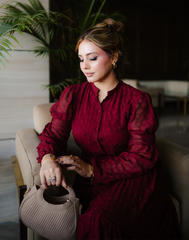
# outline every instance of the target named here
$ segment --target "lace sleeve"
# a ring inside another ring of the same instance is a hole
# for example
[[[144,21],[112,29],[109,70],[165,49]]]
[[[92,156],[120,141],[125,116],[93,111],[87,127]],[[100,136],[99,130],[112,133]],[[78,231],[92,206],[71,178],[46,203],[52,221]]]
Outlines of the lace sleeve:
[[[158,119],[153,110],[151,103],[151,99],[148,94],[143,93],[142,92],[132,105],[128,125],[128,130],[130,134],[129,142],[127,151],[123,152],[118,156],[113,157],[109,157],[95,158],[91,159],[94,168],[95,180],[94,184],[101,183],[106,183],[110,181],[115,181],[119,179],[128,178],[138,176],[147,172],[154,166],[158,158],[158,151],[157,147],[155,143],[155,132],[157,128],[158,124]]]
[[[74,85],[66,88],[63,92],[61,96],[59,101],[53,105],[51,109],[52,121],[46,125],[43,131],[39,136],[41,142],[38,146],[37,148],[38,154],[38,159],[37,157],[38,162],[41,162],[43,155],[50,153],[54,154],[56,156],[64,155],[65,152],[67,147],[67,141],[69,137],[71,128],[71,124],[73,108],[74,96]]]

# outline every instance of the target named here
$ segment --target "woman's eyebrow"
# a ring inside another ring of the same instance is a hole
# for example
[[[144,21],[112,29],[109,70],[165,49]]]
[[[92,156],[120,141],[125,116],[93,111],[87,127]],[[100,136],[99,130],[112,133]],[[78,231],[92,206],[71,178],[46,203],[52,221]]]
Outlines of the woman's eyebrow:
[[[97,54],[97,52],[91,52],[85,55],[87,55],[87,56],[91,54],[95,54],[93,53]],[[80,57],[82,57],[82,55],[77,55]]]

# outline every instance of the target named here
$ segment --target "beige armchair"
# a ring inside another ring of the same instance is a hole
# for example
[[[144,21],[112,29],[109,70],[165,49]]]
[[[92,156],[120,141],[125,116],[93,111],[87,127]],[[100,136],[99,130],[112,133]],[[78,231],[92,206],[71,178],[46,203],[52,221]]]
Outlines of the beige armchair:
[[[183,239],[189,239],[189,149],[183,147],[156,136],[156,142],[158,146],[159,150],[160,158],[162,161],[167,175],[169,186],[171,199],[175,205],[177,213]],[[31,187],[36,184],[40,184],[40,180],[39,175],[40,166],[37,162],[37,152],[36,148],[40,141],[37,134],[41,133],[44,127],[51,119],[50,112],[50,107],[54,104],[50,103],[36,106],[35,105],[33,113],[34,119],[34,125],[35,129],[22,129],[16,133],[16,156],[12,157],[13,161],[16,166],[15,172],[20,172],[21,176],[21,180],[18,185],[21,183],[27,185],[27,187]],[[71,133],[68,144],[67,154],[80,155],[81,151],[79,147],[76,144]],[[28,229],[28,239],[31,240],[44,239],[39,236]],[[67,172],[66,178],[69,183],[72,184],[74,180],[74,173]],[[18,177],[15,179],[18,180]]]

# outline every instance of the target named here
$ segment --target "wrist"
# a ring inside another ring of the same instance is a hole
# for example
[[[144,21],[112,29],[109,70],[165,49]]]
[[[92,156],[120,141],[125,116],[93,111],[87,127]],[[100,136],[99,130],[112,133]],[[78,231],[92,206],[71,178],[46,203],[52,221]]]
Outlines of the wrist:
[[[51,154],[48,154],[44,155],[41,161],[41,165],[42,167],[42,163],[46,160],[48,159],[49,160],[55,161],[55,155]]]

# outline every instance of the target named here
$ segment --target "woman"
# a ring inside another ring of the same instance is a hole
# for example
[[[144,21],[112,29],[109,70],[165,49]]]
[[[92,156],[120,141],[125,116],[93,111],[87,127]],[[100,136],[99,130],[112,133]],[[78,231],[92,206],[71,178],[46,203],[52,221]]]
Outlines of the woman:
[[[108,19],[86,31],[80,38],[76,47],[80,61],[80,67],[88,82],[67,87],[57,103],[51,108],[52,120],[45,128],[40,136],[41,142],[38,147],[38,160],[41,164],[40,176],[42,183],[46,188],[52,184],[67,186],[60,165],[65,166],[68,171],[72,170],[76,171],[77,175],[74,188],[83,206],[83,214],[79,217],[76,239],[179,239],[179,232],[175,209],[169,197],[166,179],[158,155],[158,151],[155,141],[155,132],[158,126],[158,120],[153,110],[149,95],[123,83],[119,78],[120,68],[124,63],[125,59],[123,47],[123,40],[121,36],[122,24],[111,19]],[[71,129],[77,143],[83,151],[82,156],[64,156],[68,137]]]

